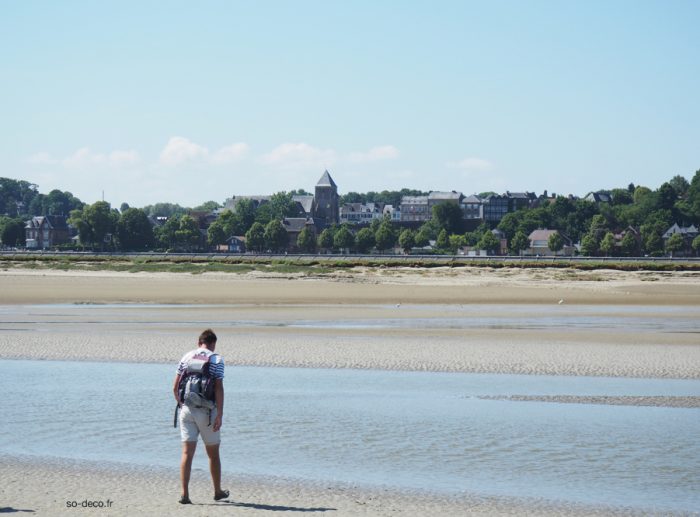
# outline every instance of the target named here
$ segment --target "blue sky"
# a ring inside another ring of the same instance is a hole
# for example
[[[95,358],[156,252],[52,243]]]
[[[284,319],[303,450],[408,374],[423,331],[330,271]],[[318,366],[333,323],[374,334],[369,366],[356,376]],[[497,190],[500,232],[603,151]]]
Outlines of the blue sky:
[[[139,206],[166,200],[190,206],[212,199],[220,202],[235,194],[263,194],[298,188],[311,189],[327,167],[342,192],[408,188],[478,192],[528,191],[583,195],[593,189],[625,187],[631,182],[655,189],[678,173],[690,180],[700,165],[700,1],[644,1],[305,1],[54,1],[6,0],[0,4],[0,176],[35,181],[43,193],[59,187],[90,203],[100,199]]]

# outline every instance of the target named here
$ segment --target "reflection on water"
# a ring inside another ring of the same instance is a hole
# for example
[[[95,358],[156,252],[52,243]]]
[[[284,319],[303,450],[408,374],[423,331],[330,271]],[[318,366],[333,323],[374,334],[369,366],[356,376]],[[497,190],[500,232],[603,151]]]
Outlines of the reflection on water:
[[[700,381],[678,380],[562,377],[241,367],[227,369],[225,422],[222,450],[224,469],[236,473],[295,477],[305,479],[397,486],[401,488],[547,498],[557,500],[633,506],[646,509],[692,511],[700,507],[700,444],[697,439],[700,409],[567,404],[489,400],[484,396],[539,395],[700,396]],[[0,452],[178,467],[180,433],[172,428],[173,403],[170,388],[175,367],[158,365],[25,361],[0,362],[4,417],[0,422]],[[194,467],[206,469],[205,454],[199,454]]]

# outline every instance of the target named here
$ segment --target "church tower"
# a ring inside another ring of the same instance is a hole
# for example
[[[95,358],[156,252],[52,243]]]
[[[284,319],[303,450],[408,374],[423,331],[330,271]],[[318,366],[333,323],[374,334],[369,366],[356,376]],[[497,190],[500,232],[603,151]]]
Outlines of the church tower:
[[[326,170],[315,187],[315,210],[314,216],[324,222],[328,226],[339,223],[339,197],[337,191],[337,186],[331,177],[328,171]]]

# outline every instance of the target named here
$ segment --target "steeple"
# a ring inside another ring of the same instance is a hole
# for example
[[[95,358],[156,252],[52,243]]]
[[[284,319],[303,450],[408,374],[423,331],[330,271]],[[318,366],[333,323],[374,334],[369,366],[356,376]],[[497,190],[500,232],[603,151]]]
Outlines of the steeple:
[[[337,186],[331,177],[328,171],[326,169],[325,171],[319,180],[316,186],[319,187],[319,186],[324,187],[332,187],[333,189],[337,189]]]
[[[315,204],[314,217],[323,221],[323,225],[330,225],[339,223],[339,196],[337,192],[337,186],[331,177],[327,169],[321,177],[315,187],[314,206]]]

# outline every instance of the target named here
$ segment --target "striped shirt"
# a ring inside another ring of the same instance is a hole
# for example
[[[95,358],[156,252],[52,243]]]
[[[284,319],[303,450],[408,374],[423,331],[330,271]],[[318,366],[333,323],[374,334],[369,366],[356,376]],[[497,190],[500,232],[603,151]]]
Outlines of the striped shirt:
[[[203,347],[201,347],[186,353],[181,360],[177,369],[176,374],[182,376],[185,372],[188,364],[190,360],[199,355],[208,356],[210,365],[209,368],[210,375],[215,379],[224,379],[224,362],[223,357]]]

